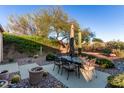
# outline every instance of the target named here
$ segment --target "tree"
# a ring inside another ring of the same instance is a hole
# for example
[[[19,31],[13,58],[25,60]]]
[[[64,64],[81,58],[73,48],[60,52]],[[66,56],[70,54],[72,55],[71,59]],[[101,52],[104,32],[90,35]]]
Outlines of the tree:
[[[104,41],[102,39],[98,38],[94,38],[93,37],[92,42],[98,42],[103,43]]]
[[[49,10],[45,9],[44,10],[40,10],[36,13],[34,15],[33,21],[35,25],[36,30],[35,33],[37,35],[44,36],[44,37],[48,36],[48,35],[50,28],[52,20],[52,18],[50,14]]]
[[[95,33],[91,32],[90,29],[91,28],[86,28],[82,30],[82,41],[84,41],[88,42],[92,39],[90,38],[93,38],[95,37]]]
[[[53,16],[52,19],[52,27],[53,25],[55,32],[56,30],[57,35],[56,39],[59,37],[60,33],[64,36],[62,37],[67,37],[69,32],[70,32],[70,27],[72,23],[74,24],[75,28],[80,28],[79,27],[79,24],[75,21],[77,20],[71,19],[70,20],[68,16],[60,7],[56,7],[52,9]],[[76,30],[78,29],[74,29]]]
[[[23,15],[19,16],[15,15],[16,16],[10,16],[9,21],[9,27],[10,27],[12,31],[17,32],[19,32],[21,34],[33,34],[45,37],[48,37],[49,33],[53,31],[56,32],[57,36],[56,37],[57,41],[59,36],[63,37],[63,39],[67,38],[68,39],[69,37],[71,24],[74,24],[75,30],[75,37],[77,36],[78,28],[79,30],[79,25],[77,21],[73,19],[72,19],[63,11],[61,7],[52,7],[50,8],[44,9],[40,9],[40,10],[34,13],[30,14]],[[83,40],[87,41],[92,37],[92,33],[88,31],[90,29],[86,29],[82,31]]]
[[[21,16],[10,16],[9,18],[9,22],[8,26],[10,30],[11,28],[11,31],[16,32],[14,33],[25,34],[32,34],[34,30],[32,24],[31,19],[29,15],[25,15]]]

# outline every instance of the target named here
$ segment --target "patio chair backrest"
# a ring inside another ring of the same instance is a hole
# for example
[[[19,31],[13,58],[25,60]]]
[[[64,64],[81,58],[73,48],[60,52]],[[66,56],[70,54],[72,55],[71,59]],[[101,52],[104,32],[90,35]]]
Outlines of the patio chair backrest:
[[[90,66],[95,66],[96,62],[96,59],[92,59],[91,61],[90,59]]]

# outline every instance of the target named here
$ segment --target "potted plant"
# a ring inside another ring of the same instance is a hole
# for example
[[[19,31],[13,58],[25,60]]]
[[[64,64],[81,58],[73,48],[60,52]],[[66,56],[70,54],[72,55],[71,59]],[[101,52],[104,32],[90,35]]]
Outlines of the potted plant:
[[[2,70],[4,71],[0,72],[0,79],[3,80],[8,80],[9,78],[9,71],[7,70]]]
[[[43,68],[41,67],[34,67],[36,68],[31,68],[33,69],[29,70],[29,80],[30,84],[34,85],[40,83],[41,80],[43,76]]]

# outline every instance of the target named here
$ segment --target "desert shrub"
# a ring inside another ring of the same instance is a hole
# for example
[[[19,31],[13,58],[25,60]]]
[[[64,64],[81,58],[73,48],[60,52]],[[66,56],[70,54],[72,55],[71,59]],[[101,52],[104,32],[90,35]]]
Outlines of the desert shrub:
[[[115,67],[111,60],[102,58],[99,58],[95,56],[84,53],[80,54],[85,57],[88,57],[88,59],[92,59],[96,58],[96,64],[100,65],[102,68],[114,68]]]
[[[104,48],[102,51],[103,55],[109,56],[112,52],[112,50],[107,48]]]
[[[115,55],[119,57],[124,57],[124,50],[117,49],[113,49],[112,52],[113,54],[117,54]]]
[[[55,55],[53,53],[49,53],[48,55],[47,53],[46,60],[49,61],[53,61],[55,59]]]
[[[114,68],[114,65],[111,60],[106,59],[102,59],[101,58],[97,59],[96,63],[102,67],[103,68]]]
[[[110,41],[106,43],[106,48],[113,49],[117,49],[124,50],[124,42],[120,41]]]
[[[98,42],[94,42],[91,46],[92,51],[96,52],[100,52],[105,48],[105,44],[103,43]]]
[[[19,75],[14,75],[11,80],[11,83],[19,83],[21,79]]]
[[[104,41],[102,39],[98,38],[93,38],[92,42],[98,42],[103,43]]]
[[[113,88],[124,88],[124,73],[119,74],[110,76],[109,75],[107,82],[108,80],[108,85]]]
[[[87,43],[82,45],[82,49],[85,51],[90,52],[103,52],[101,51],[105,48],[105,44],[100,42],[95,42],[91,44]]]
[[[90,44],[88,43],[86,43],[82,45],[82,47],[83,51],[87,51],[88,52],[92,51],[92,48]]]

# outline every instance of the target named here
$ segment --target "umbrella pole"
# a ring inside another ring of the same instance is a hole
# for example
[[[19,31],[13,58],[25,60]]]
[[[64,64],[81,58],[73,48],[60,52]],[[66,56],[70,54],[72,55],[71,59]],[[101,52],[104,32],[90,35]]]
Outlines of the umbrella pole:
[[[79,28],[78,37],[78,55],[81,55],[82,47],[82,43],[81,45],[82,41],[82,37],[80,29]]]
[[[71,27],[70,36],[70,56],[73,57],[74,55],[74,25],[72,23]]]

